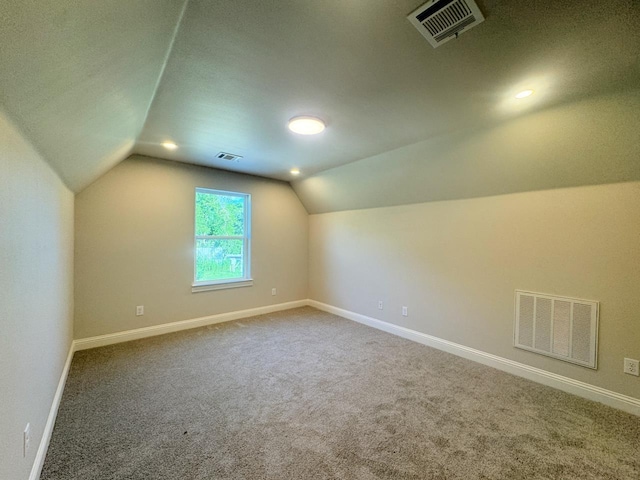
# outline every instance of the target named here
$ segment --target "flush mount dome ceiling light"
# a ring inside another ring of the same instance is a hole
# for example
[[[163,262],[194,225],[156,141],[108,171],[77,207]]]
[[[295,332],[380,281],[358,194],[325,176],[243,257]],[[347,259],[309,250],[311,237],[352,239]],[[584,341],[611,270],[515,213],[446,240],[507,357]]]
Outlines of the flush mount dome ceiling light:
[[[325,123],[320,119],[316,117],[310,116],[297,116],[289,120],[288,128],[293,132],[304,135],[312,135],[317,134],[321,132],[325,129]]]
[[[290,171],[291,174],[295,176],[299,175],[300,174],[300,170],[297,168],[292,168]]]
[[[528,89],[520,92],[515,95],[515,98],[521,99],[524,98],[531,96],[534,92],[533,90],[529,89]]]
[[[167,141],[162,143],[162,146],[166,149],[170,150],[174,150],[178,148],[177,144],[176,144],[173,142]]]

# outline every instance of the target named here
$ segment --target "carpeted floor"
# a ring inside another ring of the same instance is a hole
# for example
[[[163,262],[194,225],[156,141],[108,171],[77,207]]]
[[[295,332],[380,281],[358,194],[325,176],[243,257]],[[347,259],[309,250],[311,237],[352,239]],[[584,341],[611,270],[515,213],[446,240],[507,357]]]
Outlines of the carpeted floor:
[[[632,479],[640,479],[640,418],[548,388],[308,307],[81,352],[75,354],[41,478],[48,480],[120,479],[124,480],[259,479]]]

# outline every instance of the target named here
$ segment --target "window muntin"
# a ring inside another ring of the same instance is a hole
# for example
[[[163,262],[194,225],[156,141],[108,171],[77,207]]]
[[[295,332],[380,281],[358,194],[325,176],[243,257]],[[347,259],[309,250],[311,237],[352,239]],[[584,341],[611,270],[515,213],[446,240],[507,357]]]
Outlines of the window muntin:
[[[195,197],[195,227],[194,286],[222,284],[250,280],[250,194],[221,191],[202,188],[196,188]]]

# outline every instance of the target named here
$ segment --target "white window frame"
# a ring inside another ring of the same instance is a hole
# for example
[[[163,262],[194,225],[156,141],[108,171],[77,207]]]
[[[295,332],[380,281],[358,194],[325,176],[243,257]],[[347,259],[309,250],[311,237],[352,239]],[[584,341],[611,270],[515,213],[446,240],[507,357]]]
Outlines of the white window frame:
[[[251,257],[251,195],[246,193],[225,191],[200,187],[196,187],[194,195],[194,256],[192,292],[197,293],[195,292],[252,286],[253,280],[250,275]],[[196,235],[196,197],[198,193],[203,193],[216,195],[240,197],[244,199],[244,236],[224,236]],[[197,242],[201,239],[234,239],[243,240],[243,277],[239,278],[229,279],[198,281],[196,280],[197,264]]]

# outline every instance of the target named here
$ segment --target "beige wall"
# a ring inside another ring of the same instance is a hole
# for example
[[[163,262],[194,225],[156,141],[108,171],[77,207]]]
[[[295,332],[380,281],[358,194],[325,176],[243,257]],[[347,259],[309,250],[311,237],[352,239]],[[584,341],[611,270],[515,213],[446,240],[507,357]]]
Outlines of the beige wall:
[[[310,215],[310,298],[609,389],[640,398],[640,378],[622,374],[623,357],[640,358],[640,182],[636,182],[523,193],[473,199],[447,201]],[[595,371],[513,348],[514,289],[522,289],[601,301],[599,345],[599,369]],[[401,317],[401,305],[408,305],[409,317]],[[384,311],[377,310],[377,300],[384,300]]]
[[[76,196],[75,319],[75,338],[81,338],[307,298],[307,259],[308,215],[288,183],[139,156],[134,156],[120,164]],[[194,189],[200,187],[250,193],[252,197],[252,287],[192,293],[193,269]],[[145,316],[135,317],[135,305],[145,305]],[[271,297],[271,288],[276,286],[278,294]]]
[[[74,197],[49,167],[29,145],[4,115],[0,112],[0,408],[0,479],[27,480],[35,458],[55,392],[70,348],[72,337],[73,283],[73,219]],[[25,459],[22,454],[22,435],[27,422],[31,424],[32,437],[30,451]]]

